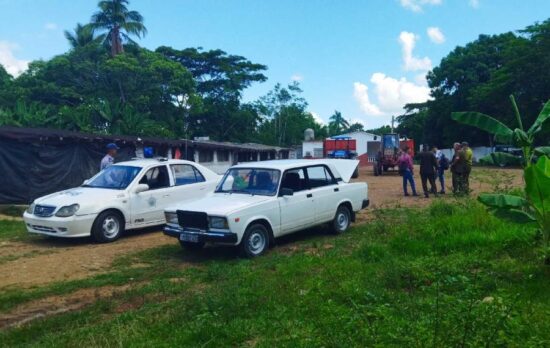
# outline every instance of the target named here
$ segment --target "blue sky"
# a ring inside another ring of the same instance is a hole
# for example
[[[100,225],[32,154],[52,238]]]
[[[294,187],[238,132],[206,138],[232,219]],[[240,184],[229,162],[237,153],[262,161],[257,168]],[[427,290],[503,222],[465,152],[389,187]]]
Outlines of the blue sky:
[[[220,48],[230,53],[242,55],[255,62],[267,65],[268,82],[252,86],[245,94],[245,100],[253,100],[266,93],[278,82],[286,84],[294,80],[300,81],[311,112],[325,122],[335,109],[341,111],[346,118],[364,123],[368,129],[388,123],[392,114],[399,115],[405,102],[423,101],[429,96],[423,75],[455,47],[476,39],[479,34],[492,34],[521,29],[537,21],[544,21],[550,15],[550,0],[387,0],[180,0],[131,0],[131,8],[140,11],[144,17],[149,33],[140,43],[151,50],[161,45],[180,48],[201,46],[206,49]],[[24,68],[27,61],[42,58],[47,59],[69,49],[62,30],[73,28],[77,22],[86,23],[96,8],[97,0],[0,0],[0,62],[15,74]]]

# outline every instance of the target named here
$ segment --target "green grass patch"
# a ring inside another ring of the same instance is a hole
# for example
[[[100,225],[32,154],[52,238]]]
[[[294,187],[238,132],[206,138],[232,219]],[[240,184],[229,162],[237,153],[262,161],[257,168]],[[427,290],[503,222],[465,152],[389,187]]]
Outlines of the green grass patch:
[[[35,321],[25,326],[0,333],[0,346],[75,346],[85,342],[87,346],[165,346],[214,347],[227,346],[288,347],[421,346],[550,346],[550,269],[537,259],[536,234],[532,227],[505,223],[492,217],[476,202],[456,200],[436,202],[426,209],[387,209],[376,213],[373,223],[357,226],[343,236],[327,236],[321,228],[286,237],[266,256],[252,260],[239,259],[233,249],[220,247],[208,248],[199,253],[186,253],[176,245],[157,248],[119,259],[112,274],[97,276],[89,280],[58,284],[48,289],[47,294],[70,289],[133,281],[146,281],[145,285],[95,304],[80,311]],[[144,265],[137,269],[129,266],[136,263]],[[0,302],[14,300],[3,297]]]
[[[24,223],[22,221],[14,220],[0,220],[0,240],[22,240],[26,239],[31,238],[26,230]]]

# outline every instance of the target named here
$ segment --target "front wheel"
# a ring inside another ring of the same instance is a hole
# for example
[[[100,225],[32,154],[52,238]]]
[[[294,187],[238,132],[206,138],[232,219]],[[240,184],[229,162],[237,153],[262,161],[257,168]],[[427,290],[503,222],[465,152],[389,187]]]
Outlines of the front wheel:
[[[251,258],[259,256],[266,252],[269,246],[269,234],[267,229],[264,225],[260,224],[253,224],[247,228],[243,237],[240,244],[240,247],[242,255],[248,258]]]
[[[332,223],[332,229],[335,234],[341,234],[345,232],[349,227],[351,223],[351,212],[346,206],[342,205],[338,207]]]
[[[92,235],[94,239],[98,242],[103,243],[112,242],[118,239],[124,230],[124,220],[118,212],[114,211],[105,211],[98,215],[98,216],[94,222],[92,228]]]

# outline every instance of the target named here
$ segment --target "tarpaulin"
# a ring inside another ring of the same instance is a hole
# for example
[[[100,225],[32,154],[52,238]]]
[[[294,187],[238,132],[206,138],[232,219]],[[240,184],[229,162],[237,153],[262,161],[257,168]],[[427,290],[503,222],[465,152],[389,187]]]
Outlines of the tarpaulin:
[[[103,144],[85,143],[78,142],[52,145],[36,144],[5,140],[0,140],[0,204],[27,204],[41,196],[81,185],[84,180],[90,178],[98,172],[101,159],[105,154]],[[123,148],[117,157],[117,161],[133,157],[134,150],[130,148]]]

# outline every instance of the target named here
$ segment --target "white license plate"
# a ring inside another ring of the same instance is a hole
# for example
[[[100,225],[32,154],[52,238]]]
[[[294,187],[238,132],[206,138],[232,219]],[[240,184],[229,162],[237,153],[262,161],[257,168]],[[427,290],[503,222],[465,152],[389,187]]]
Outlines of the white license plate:
[[[195,234],[191,234],[183,233],[181,234],[180,235],[180,241],[188,242],[192,242],[196,243],[198,242],[198,238],[199,236]]]

